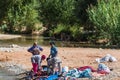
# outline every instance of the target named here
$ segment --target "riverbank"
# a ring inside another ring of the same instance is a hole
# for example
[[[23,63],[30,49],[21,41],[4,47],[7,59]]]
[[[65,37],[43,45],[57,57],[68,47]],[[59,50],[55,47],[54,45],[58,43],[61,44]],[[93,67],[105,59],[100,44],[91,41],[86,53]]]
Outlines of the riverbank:
[[[97,69],[98,65],[98,63],[94,60],[97,58],[101,58],[105,56],[106,54],[110,54],[116,58],[117,60],[117,62],[107,62],[105,63],[108,67],[113,69],[113,70],[110,75],[106,76],[101,80],[120,80],[120,65],[117,64],[120,64],[120,50],[114,49],[110,49],[94,48],[74,48],[62,47],[58,47],[59,53],[59,55],[62,60],[62,66],[68,66],[70,68],[75,68],[83,66],[91,66],[95,69]],[[33,55],[28,52],[27,53],[27,49],[31,46],[26,47],[16,46],[12,47],[8,47],[10,48],[6,47],[8,48],[2,47],[0,49],[0,67],[4,68],[10,71],[14,71],[17,74],[31,69],[32,67],[30,59],[30,57]],[[47,56],[48,56],[50,51],[49,49],[50,47],[43,46],[43,52],[41,52],[41,56],[43,54]],[[43,61],[42,65],[46,65],[46,61]]]
[[[7,34],[0,34],[0,40],[9,39],[17,38],[21,37],[21,35],[17,35]]]

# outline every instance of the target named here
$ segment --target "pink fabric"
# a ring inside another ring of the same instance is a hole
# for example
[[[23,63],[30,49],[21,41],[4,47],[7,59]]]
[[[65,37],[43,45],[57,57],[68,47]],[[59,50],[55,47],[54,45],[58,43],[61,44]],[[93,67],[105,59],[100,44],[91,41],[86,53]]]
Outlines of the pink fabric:
[[[101,74],[96,72],[94,72],[93,71],[92,76],[95,77],[105,76],[105,74]]]
[[[86,69],[91,69],[92,72],[96,72],[97,70],[94,69],[90,66],[85,66],[77,68],[77,69],[81,71],[82,71]]]
[[[105,71],[105,70],[102,70],[98,71],[98,73],[103,74],[108,74],[110,73]]]
[[[36,63],[32,63],[34,73],[37,73],[38,68],[38,64]]]

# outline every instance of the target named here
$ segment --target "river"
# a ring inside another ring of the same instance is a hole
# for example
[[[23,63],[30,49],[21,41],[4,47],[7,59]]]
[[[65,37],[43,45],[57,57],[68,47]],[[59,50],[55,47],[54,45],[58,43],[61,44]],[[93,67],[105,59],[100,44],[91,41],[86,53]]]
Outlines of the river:
[[[44,46],[49,46],[49,43],[51,39],[50,38],[50,37],[37,36],[33,36],[29,35],[31,36],[26,35],[28,36],[24,35],[22,37],[11,39],[0,40],[0,47],[3,47],[8,46],[12,44],[16,44],[20,46],[25,46],[23,47],[27,46],[31,46],[35,41],[37,41],[39,45]],[[89,43],[84,42],[86,43],[83,42],[74,42],[68,41],[54,40],[57,46],[60,47],[102,47],[100,46]]]
[[[17,76],[15,76],[15,74],[11,72],[9,72],[2,68],[0,68],[0,80],[16,80]]]
[[[28,46],[32,45],[35,41],[37,41],[39,45],[46,46],[50,45],[49,44],[50,38],[49,37],[37,36],[22,36],[22,37],[11,39],[0,40],[0,45],[1,47],[4,46],[2,47],[7,46],[12,44],[16,44],[20,46]],[[61,46],[60,43],[60,41],[56,41],[57,45],[60,46]]]

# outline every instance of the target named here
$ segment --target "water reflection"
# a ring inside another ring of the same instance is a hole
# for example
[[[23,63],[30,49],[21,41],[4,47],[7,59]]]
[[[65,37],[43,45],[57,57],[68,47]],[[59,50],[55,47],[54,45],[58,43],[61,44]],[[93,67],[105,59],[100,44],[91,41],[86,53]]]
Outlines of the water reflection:
[[[0,40],[0,46],[7,46],[12,44],[16,44],[22,46],[29,46],[33,44],[33,42],[37,41],[38,43],[39,44],[44,46],[48,46],[49,44],[50,38],[49,37],[37,36],[23,36],[19,38],[10,39],[4,40]],[[56,41],[56,42],[60,47],[59,42],[61,41]]]
[[[36,36],[30,36],[26,35],[28,36],[24,35],[22,37],[18,38],[4,40],[0,40],[0,47],[3,46],[8,46],[12,44],[16,44],[17,45],[27,47],[25,46],[30,46],[36,41],[37,41],[39,45],[44,46],[49,46],[49,41],[52,39],[50,37]],[[87,47],[98,48],[102,48],[100,47],[105,48],[116,48],[116,46],[107,46],[100,44],[94,44],[88,43],[84,42],[86,43],[80,42],[72,42],[68,41],[54,40],[57,46],[60,47]]]
[[[9,72],[2,68],[0,68],[0,80],[15,80],[16,78],[15,74]]]

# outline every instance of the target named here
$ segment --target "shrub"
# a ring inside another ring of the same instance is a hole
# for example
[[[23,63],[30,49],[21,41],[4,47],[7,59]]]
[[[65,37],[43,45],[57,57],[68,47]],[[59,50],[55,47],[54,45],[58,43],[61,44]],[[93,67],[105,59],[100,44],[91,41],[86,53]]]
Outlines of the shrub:
[[[116,45],[117,44],[120,42],[120,31],[119,33],[120,27],[120,0],[99,0],[98,3],[98,5],[93,7],[94,6],[90,6],[88,10],[87,11],[89,15],[89,19],[94,25],[96,30],[99,34],[99,38],[103,39],[107,38],[109,41],[108,43],[109,45],[112,44]]]

